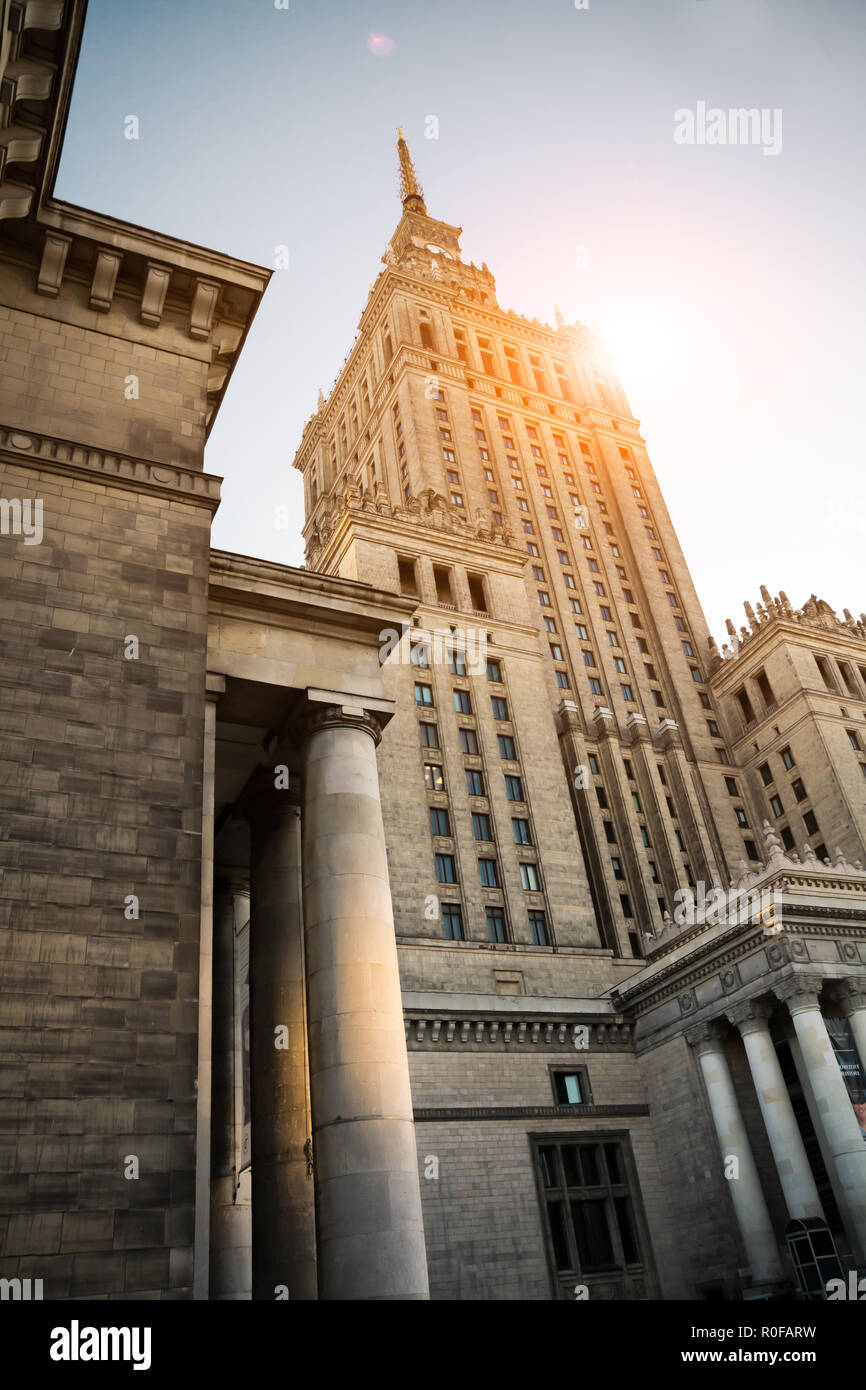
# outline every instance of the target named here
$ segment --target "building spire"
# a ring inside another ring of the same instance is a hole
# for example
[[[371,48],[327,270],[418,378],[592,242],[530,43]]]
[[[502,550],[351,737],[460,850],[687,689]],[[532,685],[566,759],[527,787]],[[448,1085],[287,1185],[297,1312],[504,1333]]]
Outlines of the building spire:
[[[417,176],[415,169],[402,129],[397,127],[398,139],[397,146],[399,161],[400,185],[401,198],[404,210],[417,212],[426,215],[427,211],[424,199],[423,190]]]

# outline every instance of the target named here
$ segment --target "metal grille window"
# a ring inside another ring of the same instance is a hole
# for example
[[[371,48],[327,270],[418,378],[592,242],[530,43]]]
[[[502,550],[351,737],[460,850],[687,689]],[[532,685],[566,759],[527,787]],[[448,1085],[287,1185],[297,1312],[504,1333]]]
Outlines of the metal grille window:
[[[535,1152],[551,1258],[557,1274],[582,1277],[591,1274],[634,1273],[643,1262],[623,1144],[617,1141],[585,1143],[572,1138],[563,1140],[548,1138],[535,1141]]]

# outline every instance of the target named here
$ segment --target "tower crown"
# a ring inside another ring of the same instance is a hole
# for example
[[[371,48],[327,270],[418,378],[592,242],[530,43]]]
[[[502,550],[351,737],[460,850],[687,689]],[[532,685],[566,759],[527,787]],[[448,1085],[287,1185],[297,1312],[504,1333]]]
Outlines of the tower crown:
[[[399,162],[400,194],[404,210],[416,212],[427,215],[423,189],[418,178],[402,129],[397,127],[398,138],[397,147]]]

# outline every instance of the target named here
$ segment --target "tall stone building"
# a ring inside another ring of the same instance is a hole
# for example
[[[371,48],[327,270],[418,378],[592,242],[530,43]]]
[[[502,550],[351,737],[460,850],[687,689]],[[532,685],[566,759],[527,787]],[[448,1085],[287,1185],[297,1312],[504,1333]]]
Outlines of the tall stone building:
[[[51,194],[84,16],[83,4],[46,1],[3,8],[0,152],[0,582],[3,586],[0,775],[0,1279],[43,1278],[46,1297],[552,1299],[746,1297],[810,1288],[866,1261],[866,620],[768,593],[721,654],[714,647],[638,426],[598,341],[581,325],[546,326],[499,308],[491,271],[462,262],[459,228],[431,217],[404,139],[397,141],[403,211],[340,376],[307,425],[294,463],[304,477],[307,569],[209,549],[220,480],[203,471],[206,435],[268,279],[267,270],[60,202]]]

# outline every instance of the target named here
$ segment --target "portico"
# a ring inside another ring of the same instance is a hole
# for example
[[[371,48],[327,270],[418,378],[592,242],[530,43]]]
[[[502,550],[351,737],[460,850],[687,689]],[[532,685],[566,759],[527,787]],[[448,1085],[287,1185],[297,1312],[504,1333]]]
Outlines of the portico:
[[[212,1134],[213,1273],[219,1271],[217,1297],[268,1299],[425,1299],[427,1276],[408,1066],[376,759],[377,744],[394,708],[381,686],[378,654],[381,630],[407,622],[415,604],[361,585],[216,552],[212,554],[208,670],[217,695],[209,731],[213,769],[214,864],[218,883],[234,883],[231,908],[217,896],[215,979],[222,995],[213,1035],[213,1055],[221,1059]],[[229,926],[249,892],[249,918],[245,950]],[[248,1066],[249,1155],[243,1155],[244,1078]],[[249,1051],[244,1057],[242,998],[249,998]],[[227,1191],[239,1218],[227,1220]],[[243,1174],[251,1178],[251,1198],[245,1202]]]
[[[855,1107],[859,1075],[866,1076],[866,872],[839,859],[834,867],[784,856],[770,831],[768,868],[737,883],[739,890],[774,894],[775,915],[755,913],[755,920],[701,923],[662,934],[644,969],[619,991],[618,1002],[635,1012],[635,1049],[653,1069],[665,1068],[668,1109],[680,1107],[695,1127],[686,1150],[680,1134],[676,1178],[679,1206],[687,1211],[693,1189],[696,1209],[727,1211],[730,1253],[713,1272],[728,1296],[755,1296],[791,1287],[794,1275],[784,1236],[789,1222],[826,1221],[844,1267],[860,1267],[866,1257],[866,1139]]]

